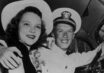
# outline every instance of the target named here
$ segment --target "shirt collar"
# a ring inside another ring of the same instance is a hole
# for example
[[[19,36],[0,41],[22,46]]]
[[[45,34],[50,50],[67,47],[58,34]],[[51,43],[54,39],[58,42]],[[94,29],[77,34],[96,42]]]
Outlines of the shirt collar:
[[[59,47],[54,43],[56,42],[53,42],[52,47],[53,48],[51,48],[53,52],[60,54],[63,54],[61,55],[65,54],[66,56],[66,51],[64,51]]]

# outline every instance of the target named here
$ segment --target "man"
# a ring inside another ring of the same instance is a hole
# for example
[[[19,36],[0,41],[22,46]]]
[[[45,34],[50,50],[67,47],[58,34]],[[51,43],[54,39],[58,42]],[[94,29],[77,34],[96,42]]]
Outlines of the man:
[[[97,52],[99,52],[103,44],[102,44],[96,48],[96,49],[92,51],[79,53],[80,52],[75,52],[68,55],[66,53],[68,52],[66,51],[70,49],[70,46],[75,35],[79,30],[81,26],[81,20],[80,16],[75,10],[68,8],[58,8],[60,9],[56,9],[53,13],[53,16],[55,20],[54,19],[54,24],[53,35],[52,33],[53,38],[50,38],[48,39],[50,51],[48,50],[42,49],[44,50],[39,49],[41,50],[40,52],[42,55],[43,57],[44,55],[46,56],[41,58],[44,59],[46,61],[46,65],[45,65],[46,70],[50,71],[48,72],[50,73],[54,72],[55,73],[62,73],[60,72],[67,73],[73,73],[75,72],[75,68],[81,66],[86,65],[90,63],[91,63],[95,56],[96,56]],[[47,53],[48,52],[50,53]],[[102,54],[103,56],[103,53]],[[49,62],[50,61],[52,62]]]

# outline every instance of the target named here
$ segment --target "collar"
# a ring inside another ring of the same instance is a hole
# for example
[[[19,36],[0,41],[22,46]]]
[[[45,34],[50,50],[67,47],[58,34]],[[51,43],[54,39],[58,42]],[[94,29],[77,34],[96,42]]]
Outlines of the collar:
[[[53,42],[51,49],[54,53],[56,53],[60,55],[66,55],[66,51],[64,51],[59,47],[54,43],[56,42]]]

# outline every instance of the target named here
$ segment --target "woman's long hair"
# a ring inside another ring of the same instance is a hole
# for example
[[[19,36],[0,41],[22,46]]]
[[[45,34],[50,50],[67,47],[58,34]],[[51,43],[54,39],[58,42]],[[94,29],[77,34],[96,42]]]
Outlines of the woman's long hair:
[[[37,8],[30,6],[28,7],[27,7],[19,12],[15,17],[11,19],[11,20],[7,27],[6,32],[6,40],[10,39],[15,41],[19,41],[18,31],[19,27],[19,23],[24,13],[28,12],[32,12],[36,14],[41,18],[42,18],[42,14]],[[45,40],[46,35],[45,30],[45,26],[42,20],[41,33],[41,34],[37,42],[35,43],[34,44],[32,47],[35,46],[34,48],[40,47],[38,46],[41,45]]]

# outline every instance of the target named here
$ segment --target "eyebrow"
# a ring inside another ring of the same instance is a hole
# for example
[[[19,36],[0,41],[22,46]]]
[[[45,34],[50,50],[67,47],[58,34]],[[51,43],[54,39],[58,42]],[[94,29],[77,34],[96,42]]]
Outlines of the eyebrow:
[[[20,20],[22,21],[20,22],[26,22],[30,23],[30,21],[25,20],[27,21],[23,20]]]

